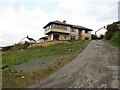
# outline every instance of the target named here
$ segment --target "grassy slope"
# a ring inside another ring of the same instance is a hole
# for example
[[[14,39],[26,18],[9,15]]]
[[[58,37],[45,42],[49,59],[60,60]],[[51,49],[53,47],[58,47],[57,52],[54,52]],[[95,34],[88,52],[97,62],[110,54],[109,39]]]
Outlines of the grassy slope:
[[[69,41],[69,43],[60,44],[56,45],[52,45],[47,47],[32,47],[27,49],[23,51],[11,51],[5,52],[2,54],[3,62],[3,68],[4,66],[3,73],[3,86],[4,88],[8,88],[12,87],[15,88],[26,87],[35,83],[45,78],[50,74],[56,71],[63,66],[68,63],[72,60],[86,47],[89,42],[90,41],[84,40],[72,40],[74,41]],[[30,71],[24,72],[11,72],[10,68],[14,66],[15,65],[17,65],[39,59],[42,57],[50,56],[54,56],[52,55],[72,55],[72,56],[59,62],[58,65],[53,66],[45,68],[46,69]],[[24,77],[24,78],[21,77],[25,76]]]
[[[117,24],[110,24],[107,26],[107,30],[108,30],[105,35],[104,40],[105,38],[104,42],[105,41],[116,47],[120,50],[120,30],[118,28]]]
[[[120,50],[120,32],[116,31],[118,32],[111,33],[114,35],[112,35],[110,40],[107,40],[105,39],[103,40],[109,43],[114,46]]]
[[[118,42],[111,40],[103,40],[106,42],[110,44],[120,50],[120,44]]]

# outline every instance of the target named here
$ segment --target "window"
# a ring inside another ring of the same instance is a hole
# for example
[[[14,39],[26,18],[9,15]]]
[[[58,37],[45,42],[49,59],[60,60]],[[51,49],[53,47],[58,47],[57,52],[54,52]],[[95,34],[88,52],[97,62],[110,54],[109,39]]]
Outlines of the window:
[[[71,40],[75,40],[75,36],[71,36]]]
[[[56,24],[52,24],[51,27],[52,28],[57,28],[57,25]]]
[[[71,32],[75,32],[76,31],[73,27],[71,30]]]
[[[86,30],[85,29],[85,33],[88,34],[90,32]]]
[[[67,26],[64,26],[66,30],[67,30]]]
[[[67,35],[64,35],[64,39],[68,38],[67,37]]]

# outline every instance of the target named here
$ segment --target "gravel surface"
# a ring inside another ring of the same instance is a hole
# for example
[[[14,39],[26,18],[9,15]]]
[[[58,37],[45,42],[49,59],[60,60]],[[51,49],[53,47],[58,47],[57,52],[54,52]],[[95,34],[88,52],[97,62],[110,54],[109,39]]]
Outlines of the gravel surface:
[[[42,81],[34,85],[27,87],[30,88],[118,88],[118,57],[120,54],[117,49],[106,43],[100,40],[98,41],[91,41],[87,47],[85,48],[81,54],[79,54],[77,58],[66,65],[60,69],[56,72],[52,74]]]
[[[16,65],[11,68],[11,71],[23,71],[23,72],[27,71],[38,70],[46,68],[50,66],[54,66],[58,64],[59,61],[64,59],[70,57],[70,55],[57,55],[53,56],[43,57],[38,60],[32,61],[28,63],[24,63],[19,65]]]

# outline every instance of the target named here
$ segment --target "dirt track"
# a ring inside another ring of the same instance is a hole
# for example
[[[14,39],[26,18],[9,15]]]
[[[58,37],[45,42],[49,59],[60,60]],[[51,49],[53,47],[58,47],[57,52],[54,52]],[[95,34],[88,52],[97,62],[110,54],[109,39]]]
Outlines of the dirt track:
[[[88,46],[88,47],[85,48],[82,53],[78,55],[78,57],[74,60],[72,61],[68,64],[60,69],[56,72],[52,74],[42,81],[38,83],[34,84],[36,85],[29,86],[29,88],[118,88],[118,56],[120,55],[117,49],[116,49],[110,45],[102,41],[91,41]]]

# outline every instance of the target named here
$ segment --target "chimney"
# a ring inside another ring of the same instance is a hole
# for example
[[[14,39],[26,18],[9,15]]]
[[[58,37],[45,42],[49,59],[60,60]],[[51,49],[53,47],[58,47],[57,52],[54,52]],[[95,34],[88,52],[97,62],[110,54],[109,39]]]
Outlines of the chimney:
[[[66,24],[66,20],[62,20],[64,21],[62,22]]]

